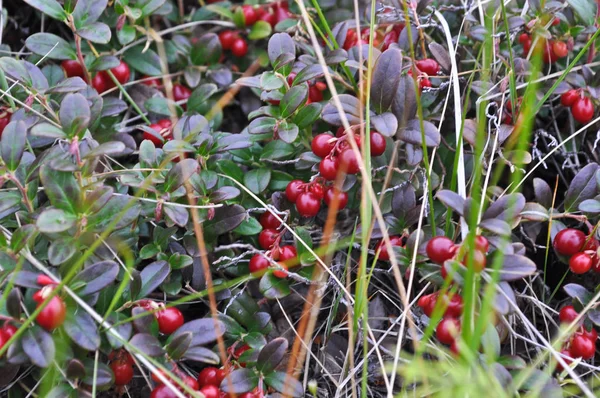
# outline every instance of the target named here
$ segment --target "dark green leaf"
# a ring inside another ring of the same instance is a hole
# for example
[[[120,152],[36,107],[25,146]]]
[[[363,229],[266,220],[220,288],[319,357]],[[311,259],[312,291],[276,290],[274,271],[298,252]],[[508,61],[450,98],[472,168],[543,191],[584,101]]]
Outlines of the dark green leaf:
[[[16,170],[20,163],[24,152],[27,138],[27,127],[24,121],[13,121],[8,124],[1,135],[0,146],[2,158],[7,168],[11,171]]]
[[[160,76],[162,73],[161,66],[161,59],[153,50],[149,49],[144,50],[144,46],[137,46],[126,51],[124,57],[125,62],[131,67],[141,73],[150,76]]]
[[[165,261],[160,260],[152,263],[148,265],[141,271],[142,287],[138,295],[139,298],[143,298],[147,296],[151,293],[168,277],[171,270],[169,264]]]
[[[388,110],[391,106],[400,82],[401,74],[397,71],[402,69],[402,50],[392,47],[382,53],[377,60],[373,72],[370,96],[373,104],[378,113],[382,113]]]
[[[20,193],[14,192],[0,192],[0,220],[3,218],[15,213],[20,209],[23,199]]]
[[[286,33],[277,33],[272,35],[268,43],[268,50],[267,50],[270,62],[273,66],[279,56],[283,54],[291,54],[293,57],[295,54],[295,46],[294,42],[290,36]]]
[[[83,95],[76,93],[71,93],[66,96],[62,102],[59,113],[61,125],[68,136],[72,137],[81,133],[87,129],[91,119],[91,114],[90,107],[87,100]]]
[[[99,390],[103,390],[107,389],[114,384],[114,375],[110,367],[106,364],[102,362],[96,363],[92,358],[83,360],[86,370],[86,377],[82,379],[82,383],[88,386],[95,385]]]
[[[298,85],[304,82],[318,78],[324,76],[324,72],[323,67],[319,64],[313,64],[305,66],[302,70],[300,70],[293,81],[293,85]]]
[[[248,216],[245,209],[239,205],[228,205],[215,209],[215,214],[212,219],[204,223],[204,230],[206,239],[210,241],[221,235],[231,231],[238,227]]]
[[[254,218],[250,217],[241,224],[233,231],[241,235],[248,236],[253,236],[259,233],[263,229],[259,222]]]
[[[77,220],[76,216],[59,209],[50,208],[43,211],[38,217],[36,221],[36,225],[39,231],[43,233],[56,233],[63,232],[74,226]]]
[[[574,283],[571,283],[564,286],[563,288],[566,294],[572,298],[578,300],[580,304],[584,306],[588,304],[594,296],[592,293],[582,286]]]
[[[142,12],[141,17],[145,17],[150,15],[154,13],[154,12],[158,10],[165,4],[166,0],[143,0],[137,2],[137,6],[141,11]]]
[[[76,179],[73,173],[58,171],[54,170],[47,166],[43,166],[40,170],[40,178],[51,204],[55,207],[74,214],[78,212],[81,206],[81,192]]]
[[[594,23],[594,17],[596,13],[597,4],[591,0],[567,0],[567,2],[573,9],[578,16],[584,23],[587,26],[592,26]]]
[[[111,329],[115,329],[118,334],[124,339],[127,340],[130,338],[133,331],[133,327],[131,322],[124,322],[126,323],[121,323],[117,326],[112,326]],[[112,348],[117,349],[121,348],[123,344],[120,339],[117,339],[108,329],[105,334]],[[115,312],[109,316],[108,321],[113,325],[126,319],[128,317],[124,314]]]
[[[98,292],[112,284],[116,278],[119,272],[119,265],[113,261],[102,261],[85,268],[85,269],[78,273],[74,280],[74,283],[79,282],[83,282],[84,287],[76,292],[81,296],[87,296]]]
[[[169,342],[165,348],[170,357],[175,360],[178,360],[184,356],[186,352],[190,347],[192,342],[193,333],[189,331],[178,335]]]
[[[304,396],[304,391],[301,383],[297,380],[284,372],[277,371],[265,376],[264,380],[266,384],[270,386],[279,392],[287,394],[292,397],[296,398],[300,398]]]
[[[36,236],[37,230],[35,226],[31,224],[26,224],[14,231],[11,240],[10,244],[12,249],[14,253],[18,253],[21,250]]]
[[[271,170],[268,168],[258,168],[250,171],[244,175],[244,185],[251,191],[256,194],[260,194],[262,192],[268,187],[271,176]]]
[[[535,263],[527,257],[519,255],[505,255],[502,268],[500,271],[500,281],[511,281],[518,280],[530,275],[534,274],[537,268]]]
[[[190,56],[191,60],[194,65],[211,65],[217,63],[222,53],[222,48],[218,36],[214,33],[207,33],[200,37],[198,41],[192,49]]]
[[[236,369],[230,373],[229,377],[228,377],[222,381],[220,388],[223,392],[239,394],[253,390],[258,384],[258,376],[253,370],[249,369]]]
[[[279,337],[274,339],[262,348],[258,356],[256,367],[257,370],[264,374],[268,374],[276,368],[280,364],[284,357],[288,347],[288,342],[284,337]]]
[[[107,7],[108,0],[78,0],[72,14],[76,26],[79,27],[93,23],[97,21]]]
[[[320,103],[316,102],[301,108],[299,112],[295,116],[293,120],[296,125],[301,129],[307,128],[312,125],[317,121],[321,114],[323,107]]]
[[[69,238],[70,239],[59,239],[52,241],[48,249],[48,258],[49,262],[53,265],[59,265],[64,263],[70,259],[74,255],[76,251],[76,242]]]
[[[301,85],[292,87],[284,96],[280,104],[281,116],[284,118],[291,116],[301,105],[305,103],[308,97],[308,87],[305,83]]]
[[[211,318],[201,318],[184,324],[174,332],[170,340],[173,340],[184,334],[191,333],[193,336],[191,346],[199,346],[214,342],[225,333],[225,326],[220,321],[216,321]]]
[[[261,160],[264,159],[279,160],[288,158],[294,153],[295,149],[293,145],[287,143],[280,140],[274,140],[267,143],[264,148],[261,155]]]
[[[152,357],[157,357],[164,354],[164,350],[158,339],[150,334],[138,333],[131,338],[130,343],[135,347],[145,354]]]
[[[183,359],[215,365],[219,363],[220,361],[219,355],[213,351],[207,348],[200,346],[197,346],[188,348],[183,357]]]
[[[299,134],[298,126],[292,123],[283,122],[279,125],[277,133],[280,139],[285,142],[290,144],[294,142],[297,138]]]
[[[74,60],[78,58],[75,51],[68,42],[60,37],[50,33],[35,33],[27,38],[25,42],[26,47],[31,51],[36,54],[47,57],[51,59],[66,60]]]
[[[259,288],[261,292],[266,298],[273,299],[278,298],[282,298],[290,294],[291,291],[287,280],[276,277],[273,273],[269,272],[264,275],[261,279],[259,284]]]
[[[269,117],[262,117],[254,120],[249,124],[248,129],[249,134],[265,134],[269,133],[270,134],[274,133],[275,129],[277,125],[277,120],[273,118]]]
[[[24,0],[26,3],[42,12],[47,15],[53,18],[58,20],[65,21],[67,16],[65,12],[59,3],[55,0]]]
[[[585,200],[594,198],[597,193],[598,189],[596,182],[595,174],[599,168],[596,163],[589,163],[577,173],[571,182],[565,196],[564,208],[566,212],[574,211],[578,208],[579,204]]]
[[[39,367],[44,368],[48,367],[54,359],[55,353],[55,345],[51,335],[46,331],[39,327],[35,326],[27,329],[23,335],[22,340],[22,346],[23,350],[33,364]]]
[[[100,337],[97,326],[95,322],[90,315],[85,312],[81,309],[79,309],[74,313],[71,311],[68,312],[64,325],[65,332],[73,341],[76,344],[82,348],[89,351],[94,351],[100,347]]]
[[[176,166],[171,169],[167,175],[165,182],[165,188],[164,188],[166,192],[173,192],[181,186],[190,179],[193,174],[197,172],[199,167],[198,162],[194,159],[186,159],[179,161]]]
[[[76,33],[81,37],[86,40],[96,43],[102,44],[106,44],[110,42],[111,36],[111,31],[108,25],[100,22],[96,22],[78,29]]]

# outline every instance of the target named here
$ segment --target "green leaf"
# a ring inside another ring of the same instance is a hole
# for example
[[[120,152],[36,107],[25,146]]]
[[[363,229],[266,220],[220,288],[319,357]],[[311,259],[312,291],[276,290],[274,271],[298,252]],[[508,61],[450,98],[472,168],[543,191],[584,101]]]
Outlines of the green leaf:
[[[233,15],[233,21],[236,26],[237,27],[241,29],[245,29],[246,26],[245,19],[243,11],[241,7],[237,7]]]
[[[299,130],[298,126],[292,123],[284,122],[279,125],[278,130],[278,137],[283,141],[290,144],[294,142],[297,138],[299,134]]]
[[[40,178],[50,202],[55,208],[64,210],[70,213],[77,214],[81,206],[81,190],[73,173],[54,170],[47,166],[43,166],[40,171]]]
[[[262,228],[258,220],[252,217],[250,217],[243,222],[233,231],[236,233],[245,236],[253,236],[261,232]]]
[[[217,166],[222,173],[229,176],[233,178],[238,182],[242,182],[244,176],[244,172],[242,170],[237,164],[232,161],[228,159],[222,159],[217,161]]]
[[[142,12],[142,13],[141,17],[145,17],[150,15],[156,11],[165,4],[166,0],[141,0],[143,1],[138,1],[136,5]]]
[[[222,382],[220,388],[223,392],[239,394],[253,390],[258,384],[258,376],[253,370],[249,369],[236,369],[230,373],[228,377]]]
[[[213,33],[207,33],[200,37],[197,43],[193,47],[191,51],[190,58],[194,65],[212,65],[218,63],[222,53],[222,49],[221,44],[217,35]]]
[[[266,144],[261,154],[261,160],[264,159],[278,160],[285,159],[289,158],[295,151],[294,146],[281,140],[273,140]]]
[[[93,23],[96,22],[105,10],[108,4],[108,0],[78,0],[72,14],[76,27],[79,28],[83,26],[88,26]]]
[[[76,31],[77,34],[83,38],[92,42],[102,44],[106,44],[110,42],[111,36],[111,31],[108,25],[100,22],[96,22],[81,28]]]
[[[173,253],[175,254],[172,254],[168,261],[170,265],[173,270],[184,268],[191,265],[193,263],[193,259],[189,256],[188,255],[184,255],[177,253]]]
[[[150,76],[160,76],[162,73],[161,66],[161,59],[153,50],[149,49],[144,50],[144,46],[136,46],[126,51],[124,55],[124,59],[130,67],[143,74]]]
[[[566,0],[581,20],[583,21],[586,26],[593,26],[596,13],[597,4],[592,0]]]
[[[293,377],[288,375],[284,372],[276,371],[278,372],[273,372],[265,376],[264,379],[265,383],[279,392],[288,394],[295,398],[299,398],[304,396],[304,391],[301,383]]]
[[[63,232],[74,226],[77,220],[76,216],[59,209],[51,208],[43,211],[38,217],[36,221],[36,225],[39,231],[43,233],[56,233]]]
[[[0,192],[0,220],[3,218],[15,213],[21,208],[21,204],[23,201],[21,194],[17,192]]]
[[[275,118],[267,117],[261,117],[254,120],[249,124],[248,129],[249,134],[272,134],[277,126],[277,121]]]
[[[58,20],[65,21],[67,16],[64,10],[59,3],[55,0],[24,0],[26,3],[42,12],[47,15],[53,18]]]
[[[94,351],[99,348],[101,340],[99,332],[96,324],[92,317],[83,310],[79,308],[76,312],[70,311],[67,315],[64,325],[64,329],[67,334],[75,344],[88,351]]]
[[[249,40],[258,40],[263,39],[269,37],[272,31],[271,25],[267,21],[259,20],[253,25],[249,34],[248,35]]]
[[[22,343],[23,350],[33,364],[41,368],[45,368],[49,366],[54,359],[55,353],[55,346],[51,334],[37,326],[27,329],[23,335],[21,343]]]
[[[295,116],[293,120],[300,130],[309,127],[317,121],[320,116],[323,107],[320,103],[316,102],[308,105],[302,108]]]
[[[117,31],[117,36],[118,40],[121,45],[126,45],[132,42],[135,40],[136,34],[136,29],[132,26],[128,25],[124,25],[122,29]]]
[[[267,374],[271,372],[280,364],[284,357],[288,347],[288,341],[282,337],[277,337],[264,346],[259,353],[256,364],[256,369],[263,374]]]
[[[268,186],[270,181],[271,176],[271,172],[269,168],[263,168],[255,169],[250,171],[244,175],[244,185],[254,193],[259,194],[265,190]]]
[[[267,272],[261,279],[259,285],[259,289],[266,298],[273,299],[277,298],[277,299],[285,297],[290,294],[291,291],[287,280],[276,277],[272,272]]]
[[[228,8],[221,6],[217,4],[211,4],[204,7],[203,8],[204,10],[211,11],[222,16],[226,18],[226,19],[233,20],[234,16],[232,12]]]
[[[308,97],[308,86],[304,84],[303,85],[295,86],[290,89],[284,96],[280,104],[281,114],[284,119],[292,115],[301,105],[305,103]]]
[[[28,49],[34,53],[43,56],[45,56],[51,59],[64,60],[76,60],[77,56],[75,51],[67,41],[56,35],[48,33],[37,33],[27,37],[25,44]]]
[[[164,188],[166,192],[173,192],[181,186],[190,179],[193,174],[197,172],[199,167],[198,162],[194,159],[184,159],[169,171],[165,180],[165,186]]]
[[[177,336],[170,341],[165,348],[170,357],[175,360],[182,358],[190,347],[192,342],[193,334],[190,330]]]
[[[87,129],[91,119],[91,112],[89,104],[86,98],[82,94],[76,93],[70,93],[63,100],[60,107],[59,115],[62,128],[67,134],[70,137],[78,136]]]
[[[140,274],[142,281],[142,287],[138,295],[139,298],[143,298],[151,293],[168,277],[171,270],[169,264],[165,261],[157,261],[148,265],[142,270]]]
[[[13,121],[6,126],[1,136],[0,143],[0,153],[5,164],[10,171],[15,171],[18,167],[21,161],[25,148],[27,136],[27,127],[24,121]]]

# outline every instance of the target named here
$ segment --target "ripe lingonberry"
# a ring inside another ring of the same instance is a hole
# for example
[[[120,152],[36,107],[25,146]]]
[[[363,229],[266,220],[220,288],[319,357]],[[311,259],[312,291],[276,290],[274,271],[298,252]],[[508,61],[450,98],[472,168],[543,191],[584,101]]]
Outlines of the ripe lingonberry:
[[[375,248],[375,252],[379,251],[379,259],[385,261],[389,261],[390,257],[390,254],[386,248],[385,241],[381,240],[377,245]],[[403,246],[403,242],[401,237],[399,236],[390,236],[390,243],[392,246],[401,247]]]
[[[356,174],[360,171],[359,164],[357,157],[353,150],[349,149],[345,149],[340,153],[339,158],[339,162],[341,169],[346,171],[347,174]]]
[[[323,92],[315,85],[310,85],[309,88],[309,92],[307,104],[315,102],[319,102],[323,100],[324,96],[323,97]]]
[[[390,45],[398,42],[399,35],[396,31],[392,30],[385,35],[383,40],[382,51],[384,51],[388,49]]]
[[[287,186],[285,191],[287,200],[293,203],[295,203],[298,197],[303,191],[304,182],[300,180],[292,180]]]
[[[317,215],[320,209],[320,199],[316,195],[311,192],[302,192],[297,198],[296,203],[296,207],[300,215],[304,217],[313,217]]]
[[[568,54],[568,50],[567,45],[565,42],[559,41],[554,41],[552,44],[552,50],[554,54],[557,58],[563,58],[567,56]]]
[[[333,187],[329,187],[325,192],[324,201],[327,206],[332,206],[331,205],[337,196],[338,204],[338,210],[344,209],[348,202],[348,195],[346,192],[342,192]]]
[[[121,60],[118,66],[110,70],[118,82],[122,85],[126,83],[130,80],[131,72],[128,64]],[[110,76],[106,75],[108,84],[110,87],[114,87],[114,83],[110,77]]]
[[[239,38],[235,39],[231,47],[231,51],[234,56],[239,57],[243,57],[247,54],[248,50],[248,45],[246,41],[242,38]]]
[[[594,107],[592,102],[590,98],[586,97],[580,97],[572,104],[571,110],[574,119],[580,123],[584,124],[590,122],[594,115]]]
[[[5,110],[3,110],[0,114],[0,139],[1,137],[3,132],[6,127],[10,122],[12,117],[12,113]]]
[[[278,268],[273,271],[273,275],[278,278],[282,279],[287,277],[288,276],[288,272],[287,271],[288,267],[285,263],[279,262],[278,263],[278,267],[282,268],[280,269]]]
[[[235,40],[239,37],[237,32],[230,30],[226,30],[219,33],[219,40],[224,51],[225,50],[230,50]]]
[[[244,5],[243,7],[242,5],[242,10],[244,17],[245,24],[246,26],[250,26],[257,22],[258,18],[258,17],[257,13],[253,6],[249,5]]]
[[[576,274],[582,274],[588,272],[592,268],[593,262],[591,256],[586,253],[581,252],[573,255],[569,260],[569,266],[571,271]]]
[[[328,156],[321,160],[319,167],[319,172],[324,179],[332,181],[335,180],[338,172],[338,161],[337,157]]]
[[[460,320],[453,318],[445,318],[441,320],[436,329],[436,336],[439,341],[443,344],[449,345],[453,343],[458,334],[460,330]]]
[[[479,250],[472,251],[473,255],[472,260],[472,264],[474,271],[478,273],[482,271],[485,267],[487,261],[485,253],[484,253]],[[462,262],[464,266],[469,266],[469,254],[470,253],[466,252]]]
[[[200,387],[202,387],[210,385],[219,387],[224,379],[226,374],[224,369],[219,369],[215,367],[207,367],[202,370],[199,374],[197,380]]]
[[[171,388],[166,385],[162,384],[154,388],[151,393],[150,398],[177,398],[178,396]]]
[[[266,22],[270,24],[273,29],[276,26],[277,22],[277,18],[275,14],[270,12],[266,12],[268,13],[264,13],[259,19]]]
[[[561,95],[561,105],[565,106],[566,107],[571,107],[574,103],[580,96],[578,92],[578,90],[572,89],[571,89]]]
[[[249,269],[250,273],[264,273],[264,271],[268,268],[270,264],[268,260],[261,254],[255,254],[251,259],[249,263]]]
[[[186,374],[184,374],[181,378],[184,384],[191,389],[194,390],[194,391],[199,389],[200,388],[199,384],[196,379]]]
[[[277,229],[281,226],[281,222],[269,211],[264,212],[266,213],[261,214],[259,221],[262,227],[266,229]]]
[[[161,333],[169,335],[176,331],[179,327],[183,325],[184,321],[183,315],[176,307],[170,307],[156,313],[157,314],[159,329]]]
[[[177,102],[189,99],[192,93],[190,89],[186,87],[181,84],[175,84],[173,87],[173,96],[175,101]]]
[[[92,86],[100,95],[109,89],[109,84],[106,79],[109,77],[104,73],[100,72],[96,74],[92,80]]]
[[[234,358],[238,359],[243,353],[251,349],[250,348],[248,345],[243,345],[237,348],[236,348],[233,354]]]
[[[58,284],[52,278],[44,274],[41,274],[37,276],[37,284],[41,286],[53,285]]]
[[[297,252],[295,247],[290,245],[288,245],[280,247],[279,251],[280,255],[279,260],[282,261],[287,261],[296,258],[297,254]]]
[[[582,248],[585,243],[586,239],[585,234],[581,231],[571,228],[566,228],[557,233],[553,241],[553,245],[557,253],[561,255],[567,256],[571,256],[581,251]]]
[[[6,341],[7,340],[13,336],[18,330],[18,328],[13,325],[9,324],[5,324],[0,330],[0,334],[1,333],[6,337]]]
[[[433,59],[427,58],[417,61],[416,64],[417,68],[422,72],[425,73],[430,76],[436,76],[440,68],[439,64]]]
[[[210,386],[205,386],[201,388],[200,388],[199,392],[203,394],[205,398],[220,398],[221,394],[221,393],[218,387],[216,386],[208,385]]]
[[[334,137],[329,134],[324,133],[318,135],[314,137],[311,143],[311,149],[314,154],[322,158],[324,158],[330,154],[333,149],[335,145],[335,141]]]
[[[561,357],[567,365],[570,365],[573,361],[573,355],[569,349],[564,349],[560,351]],[[563,367],[560,363],[557,363],[556,368],[557,372],[561,372],[564,370]],[[565,358],[565,356],[569,357],[570,358]]]
[[[313,193],[319,200],[323,199],[325,195],[325,189],[322,184],[316,183],[312,183],[309,188],[309,192]]]
[[[584,359],[590,359],[594,357],[595,351],[595,340],[593,340],[589,337],[585,335],[580,333],[576,333],[571,340],[570,349],[571,354],[575,357],[580,357]]]
[[[149,127],[157,132],[156,136],[144,130],[143,136],[143,140],[151,140],[155,147],[160,148],[164,145],[164,141],[169,140],[172,138],[170,131],[166,130],[170,128],[171,121],[165,119],[168,123],[169,127],[164,127],[168,125],[162,121],[152,124]],[[158,137],[158,136],[164,137],[162,139]]]
[[[384,136],[380,133],[376,131],[371,131],[370,136],[370,152],[372,156],[379,156],[384,154],[386,149],[386,141]]]
[[[84,70],[82,66],[79,61],[73,60],[64,60],[61,64],[66,76],[70,78],[71,77],[79,77],[85,80],[85,75]]]
[[[36,318],[36,322],[43,328],[49,331],[51,331],[61,326],[66,318],[66,305],[60,297],[54,296],[41,311]],[[33,300],[37,302],[37,307],[40,307],[46,298],[46,291],[51,292],[48,290],[40,290],[33,295]]]
[[[526,57],[530,51],[532,42],[530,35],[526,33],[522,33],[519,37],[519,43],[522,44],[523,48],[523,56]]]
[[[447,260],[451,259],[455,253],[455,246],[452,240],[446,237],[442,236],[438,236],[433,238],[427,243],[426,250],[427,255],[432,262],[439,264],[443,264]]]
[[[578,314],[578,313],[572,305],[567,305],[560,309],[559,314],[559,319],[561,323],[571,323],[577,318]]]
[[[279,231],[272,229],[263,229],[259,234],[258,240],[259,246],[263,249],[267,250],[271,248],[275,243],[279,236]]]
[[[158,78],[147,76],[143,76],[142,79],[143,79],[142,84],[143,84],[150,87],[158,87],[162,86],[162,81]]]
[[[463,309],[463,301],[462,297],[458,294],[454,294],[450,296],[449,292],[448,294],[444,295],[440,297],[442,299],[446,309],[445,308],[444,317],[458,318],[462,315]]]
[[[123,386],[129,384],[133,377],[134,373],[133,367],[129,363],[122,361],[117,360],[110,363],[110,367],[114,374],[115,378],[115,385],[119,386]]]
[[[480,251],[484,253],[487,253],[489,249],[489,241],[484,236],[478,235],[475,238],[475,248]]]
[[[348,29],[346,33],[346,37],[343,46],[344,50],[348,50],[355,45],[356,45],[357,41],[357,37],[356,30],[354,29]]]

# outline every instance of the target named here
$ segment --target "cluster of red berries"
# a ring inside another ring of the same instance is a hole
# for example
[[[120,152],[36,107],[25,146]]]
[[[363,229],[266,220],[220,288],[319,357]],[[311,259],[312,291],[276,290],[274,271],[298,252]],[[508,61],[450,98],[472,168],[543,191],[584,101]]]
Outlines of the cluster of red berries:
[[[595,112],[593,103],[591,99],[583,94],[583,90],[579,89],[571,89],[561,95],[561,104],[566,107],[570,107],[574,119],[583,124],[590,122],[593,118]]]
[[[242,8],[244,14],[246,26],[250,26],[260,20],[264,21],[270,24],[273,29],[278,23],[279,23],[293,16],[289,10],[289,5],[287,1],[278,1],[276,2],[267,4],[256,7],[245,5]]]
[[[117,351],[112,351],[109,355],[110,365],[109,365],[114,375],[114,384],[117,386],[124,386],[130,383],[133,378],[134,374],[133,366],[135,363],[133,358],[127,351],[123,350],[119,350]]]
[[[584,326],[580,326],[576,332],[571,337],[566,347],[561,350],[561,354],[574,358],[590,359],[594,357],[596,348],[596,341],[598,338],[598,333],[593,327],[588,331]],[[567,305],[559,310],[559,321],[564,324],[569,324],[574,322],[578,315],[578,313],[572,305]],[[563,358],[568,365],[572,361]],[[558,370],[560,371],[562,368],[559,363]]]
[[[297,255],[297,251],[295,247],[291,245],[280,246],[281,239],[283,234],[280,230],[282,224],[271,212],[265,212],[260,216],[259,221],[263,229],[259,234],[258,239],[259,246],[266,251],[264,254],[257,253],[251,259],[249,263],[249,270],[252,274],[263,275],[271,264],[270,258],[274,261],[278,261],[279,268],[273,271],[273,275],[279,278],[285,278],[289,275],[287,271],[291,263],[295,263]]]
[[[436,76],[440,70],[440,65],[436,60],[429,58],[425,58],[415,62],[415,66],[419,73],[418,75],[419,87],[421,89],[432,86],[431,82],[429,79],[430,76]],[[408,74],[410,76],[412,76],[412,69],[409,69]]]
[[[8,108],[3,107],[1,108],[0,109],[0,139],[2,136],[2,134],[7,125],[10,123],[12,116],[12,112],[10,112]]]
[[[327,180],[332,181],[336,179],[340,165],[347,174],[357,174],[360,170],[358,160],[355,153],[352,149],[349,140],[352,139],[350,135],[346,133],[343,127],[339,127],[335,137],[325,132],[314,137],[311,143],[312,152],[316,155],[322,158],[319,167],[320,175]],[[379,132],[372,130],[369,135],[370,139],[370,151],[372,156],[380,156],[385,152],[386,146],[386,141],[384,136]],[[354,139],[359,149],[361,144],[360,139],[357,135],[354,135]]]
[[[106,71],[100,71],[92,78],[92,87],[100,94],[116,86],[114,82]],[[72,60],[66,60],[61,63],[61,65],[67,77],[80,77],[86,81],[86,77],[83,67],[78,61]],[[131,76],[131,72],[128,64],[120,60],[120,64],[114,68],[110,69],[110,70],[118,82],[122,85],[128,82]]]
[[[442,265],[441,270],[441,274],[443,278],[447,278],[447,269],[443,266],[444,262],[453,258],[459,253],[460,249],[451,239],[443,236],[437,236],[428,241],[426,248],[426,253],[430,260],[437,264]],[[486,267],[487,259],[486,255],[489,249],[489,243],[487,239],[480,235],[475,236],[475,248],[472,252],[473,260],[473,267],[475,272],[480,272]],[[462,259],[462,264],[466,266],[468,262],[470,251],[466,250]]]
[[[312,81],[308,82],[309,88],[308,97],[305,105],[307,105],[314,102],[318,102],[322,101],[324,97],[323,93],[327,88],[326,83],[319,81]],[[294,80],[297,74],[293,72],[288,75],[287,80],[289,86],[292,86]],[[281,103],[279,99],[271,99],[267,101],[273,105],[277,106]]]
[[[206,397],[210,397],[211,389],[207,389],[205,394],[200,386],[198,380],[182,371],[176,364],[173,364],[171,372],[181,380],[186,386],[195,391],[199,391],[204,393]],[[153,373],[152,375],[152,379],[156,384],[155,388],[152,391],[150,397],[153,398],[174,398],[177,396],[170,387],[166,385]],[[165,378],[170,380],[169,376],[161,372]],[[212,395],[218,398],[221,397],[218,395]]]
[[[219,33],[219,39],[223,50],[229,50],[234,56],[238,57],[242,57],[246,55],[248,51],[248,45],[246,40],[240,36],[239,32],[231,30],[226,30]],[[245,7],[252,7],[250,6],[242,6]]]
[[[439,306],[444,310],[442,319],[437,326],[436,331],[436,338],[443,344],[451,346],[451,350],[456,353],[459,351],[456,345],[456,337],[458,336],[461,326],[459,318],[461,317],[463,310],[463,301],[461,296],[457,294],[447,294],[441,295],[438,292],[420,297],[417,304],[429,318],[431,317],[435,308],[440,300]]]
[[[345,208],[348,201],[348,194],[339,190],[332,186],[326,187],[321,179],[317,179],[311,182],[307,183],[300,180],[293,180],[287,185],[285,193],[286,197],[290,202],[295,203],[298,213],[304,217],[313,217],[317,215],[321,207],[321,200],[323,200],[328,207],[336,200],[338,201],[338,210]]]
[[[565,42],[557,40],[551,40],[547,41],[542,38],[538,38],[538,46],[543,47],[543,59],[545,63],[552,63],[567,56],[569,52],[567,44]],[[531,35],[527,33],[522,33],[519,37],[519,42],[523,47],[523,56],[525,57],[530,53],[532,42],[533,41]]]
[[[553,243],[554,248],[559,255],[569,257],[569,266],[572,272],[578,274],[586,273],[592,269],[596,272],[600,273],[600,257],[598,253],[599,242],[591,236],[587,236],[581,231],[571,228],[567,228],[560,231],[555,237]]]
[[[190,98],[192,94],[192,90],[185,86],[179,83],[173,85],[172,93],[174,101],[178,102],[186,100]],[[142,84],[146,85],[150,87],[161,88],[163,85],[161,79],[156,77],[153,78],[148,76],[143,76]],[[187,105],[183,103],[182,107],[185,111]]]

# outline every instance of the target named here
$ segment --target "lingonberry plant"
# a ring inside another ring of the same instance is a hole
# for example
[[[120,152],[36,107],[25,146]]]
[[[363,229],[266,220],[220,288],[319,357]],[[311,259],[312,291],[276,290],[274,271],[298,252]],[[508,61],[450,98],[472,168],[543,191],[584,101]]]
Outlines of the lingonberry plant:
[[[0,386],[8,395],[244,398],[413,395],[482,396],[494,390],[500,396],[593,396],[600,297],[600,139],[596,107],[600,99],[598,7],[595,1],[482,3],[475,7],[457,2],[358,2],[299,0],[192,1],[188,0],[18,0],[4,3],[0,87]]]

